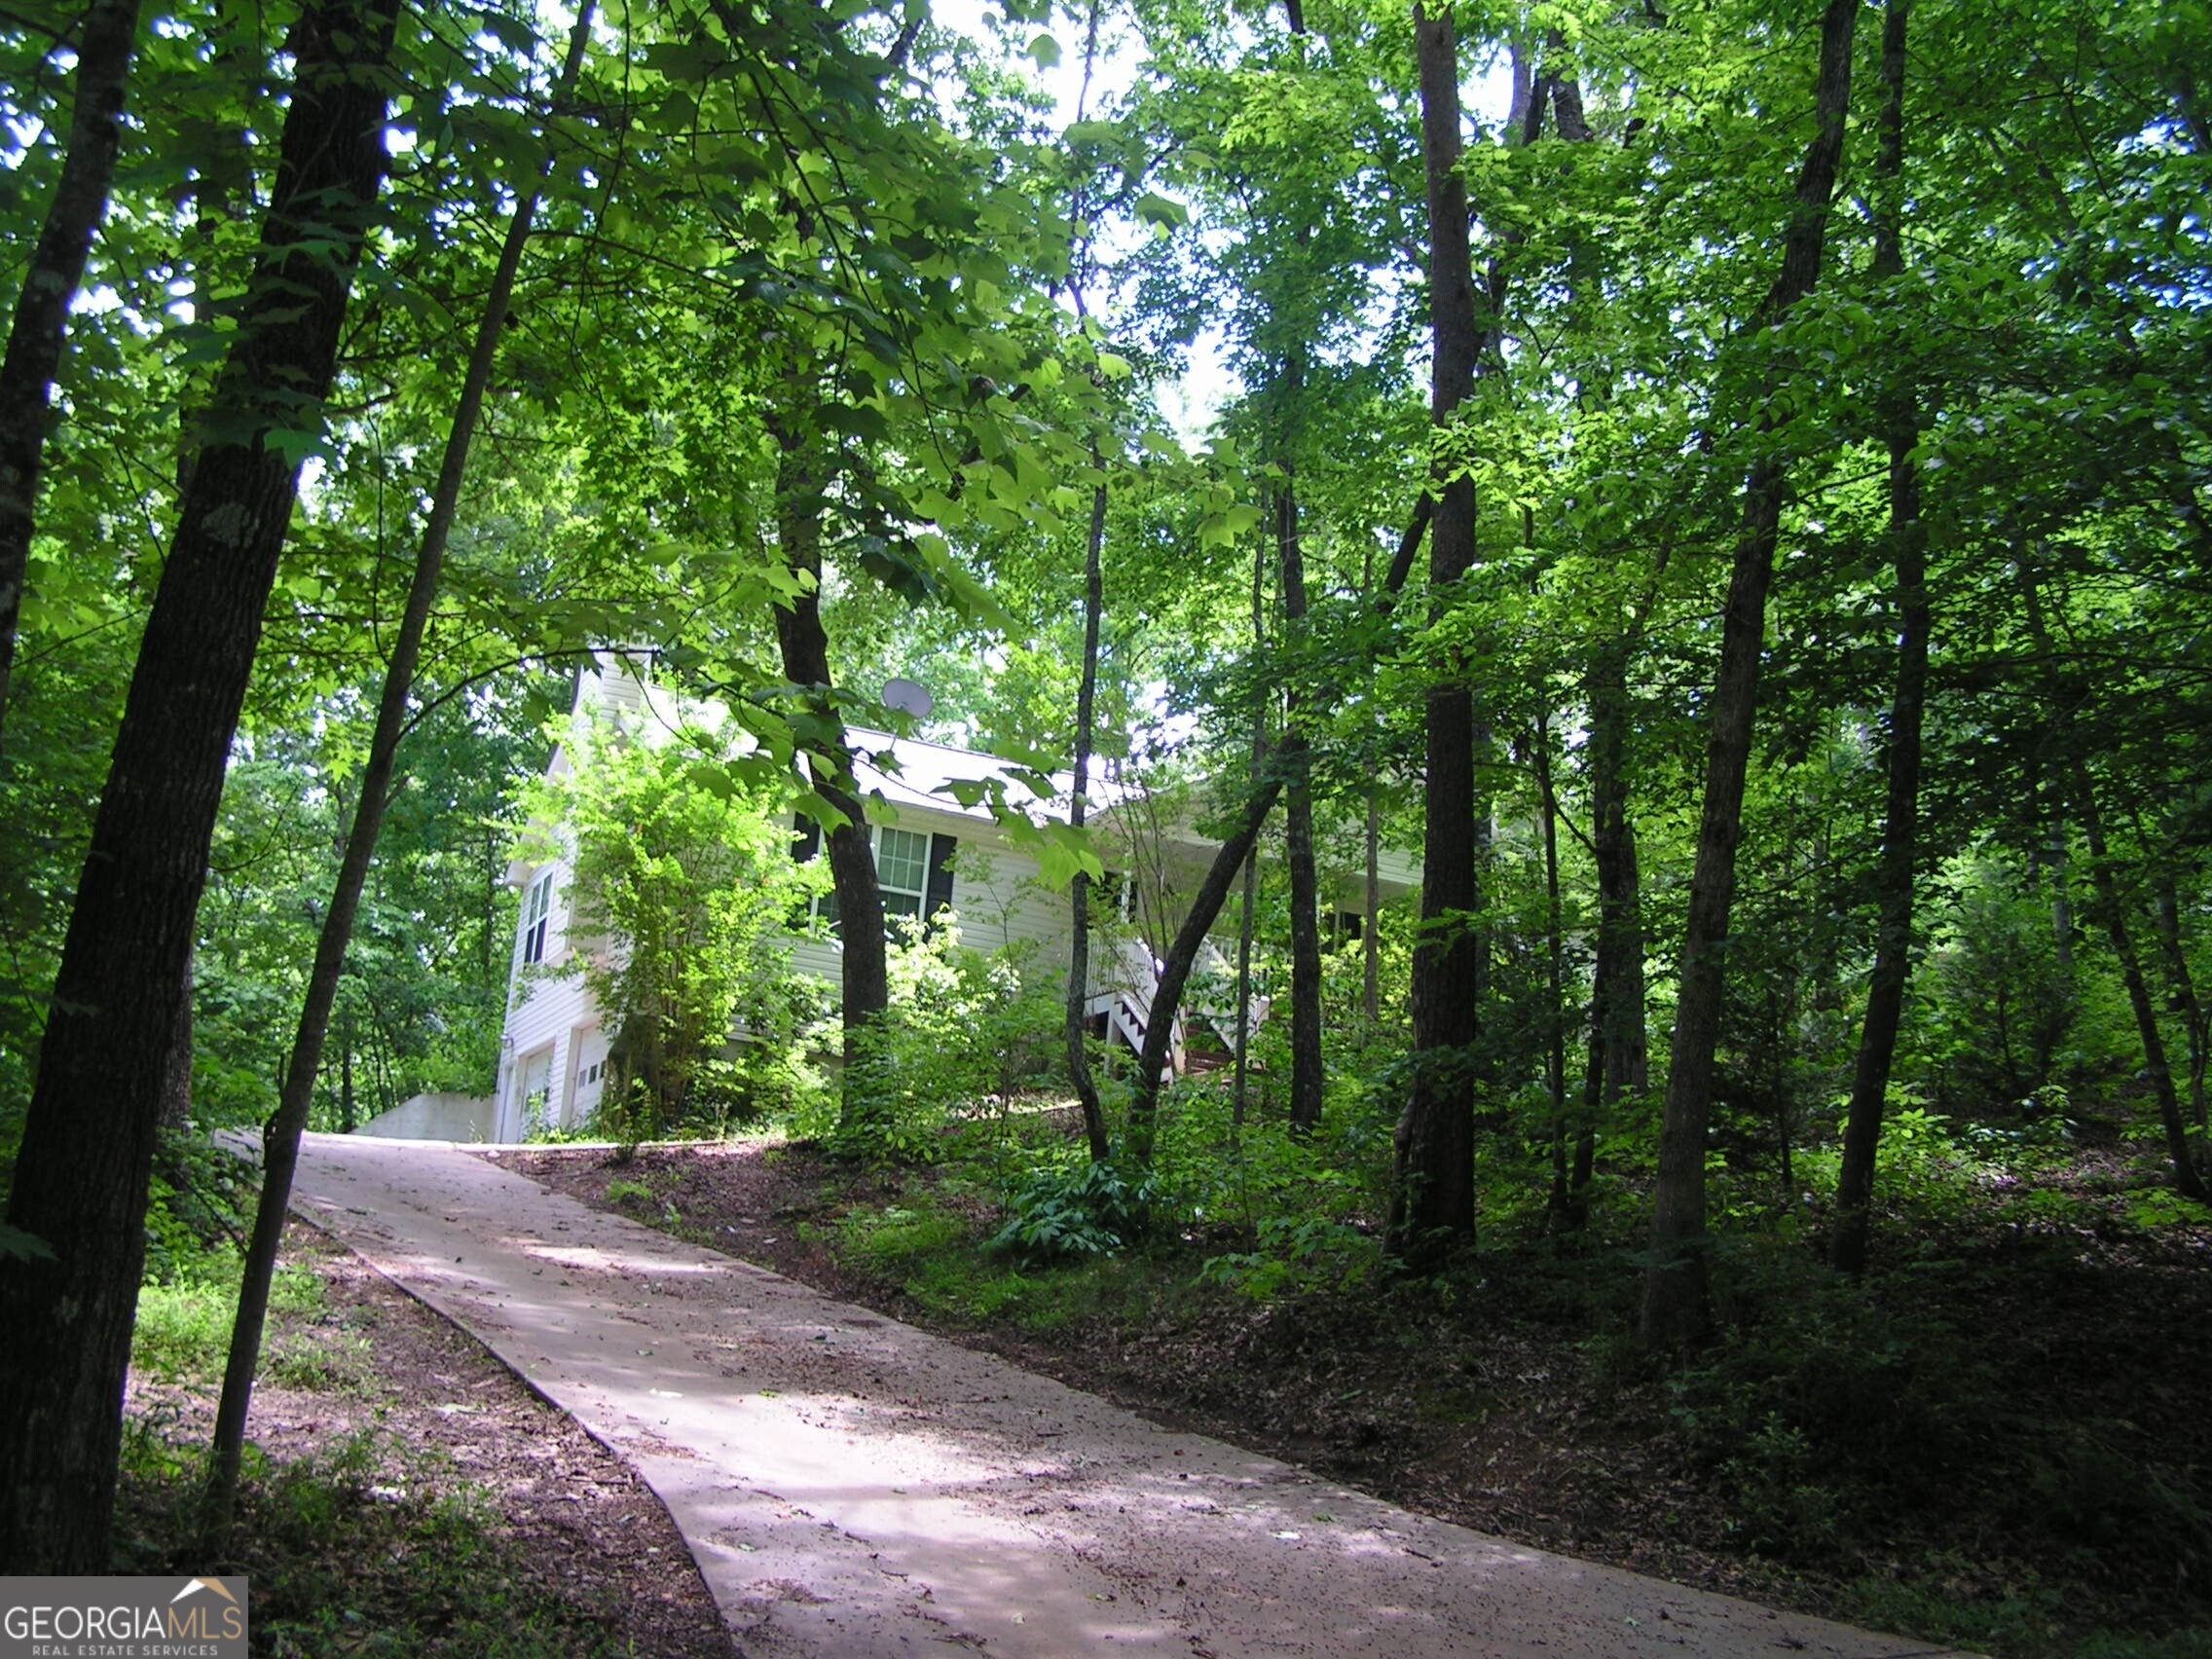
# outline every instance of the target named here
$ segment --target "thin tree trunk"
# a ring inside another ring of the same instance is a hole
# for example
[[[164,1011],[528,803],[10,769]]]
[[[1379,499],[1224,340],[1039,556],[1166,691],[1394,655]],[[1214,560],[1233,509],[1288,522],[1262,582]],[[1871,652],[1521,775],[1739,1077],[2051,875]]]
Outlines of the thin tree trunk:
[[[1602,1050],[1604,1080],[1603,1099],[1609,1103],[1649,1088],[1643,974],[1644,947],[1639,864],[1634,826],[1628,812],[1628,737],[1632,718],[1626,667],[1634,643],[1626,635],[1602,646],[1586,678],[1591,725],[1589,745],[1594,854],[1599,895],[1599,920],[1593,1014]]]
[[[1166,957],[1154,993],[1144,1045],[1138,1056],[1135,1086],[1129,1108],[1129,1151],[1140,1166],[1151,1164],[1161,1078],[1169,1063],[1173,1028],[1192,967],[1242,864],[1247,860],[1281,789],[1281,777],[1271,769],[1271,775],[1256,781],[1238,827],[1217,852]]]
[[[2194,982],[2182,935],[2180,902],[2171,870],[2163,870],[2157,876],[2155,927],[2173,1006],[2185,1016],[2190,1088],[2190,1117],[2199,1135],[2207,1130],[2206,1078],[2208,1061],[2206,1014]]]
[[[1379,918],[1381,900],[1380,864],[1380,813],[1377,786],[1371,779],[1366,792],[1364,821],[1365,922],[1362,939],[1362,1048],[1374,1040],[1380,1026]],[[1362,594],[1372,594],[1374,548],[1370,541],[1363,564]]]
[[[2068,836],[2063,809],[2054,806],[2050,818],[2043,862],[2050,882],[2050,908],[2054,955],[2057,967],[2070,994],[2073,986],[2075,967],[2073,951],[2074,921],[2069,889]]]
[[[2167,1145],[2176,1192],[2201,1202],[2211,1196],[2196,1164],[2167,1060],[2153,1000],[2125,917],[2125,909],[2104,832],[2101,809],[2087,768],[2077,758],[2072,761],[2077,807],[2089,853],[2092,886],[2103,925],[2121,971]]]
[[[1705,1160],[1713,1074],[1726,982],[1726,954],[1744,794],[1764,645],[1766,601],[1786,490],[1786,462],[1776,454],[1761,452],[1749,470],[1743,525],[1734,556],[1713,708],[1705,791],[1689,903],[1655,1193],[1651,1258],[1644,1284],[1639,1335],[1645,1347],[1671,1346],[1701,1337],[1708,1325]],[[1833,190],[1844,146],[1858,0],[1828,0],[1823,17],[1816,96],[1817,129],[1798,178],[1780,272],[1754,321],[1760,330],[1773,326],[1818,284]],[[1757,423],[1761,451],[1773,442],[1771,414]]]
[[[1557,830],[1559,811],[1550,756],[1550,717],[1548,711],[1540,715],[1533,732],[1533,755],[1542,814],[1546,894],[1547,1083],[1552,1114],[1553,1182],[1549,1205],[1555,1229],[1570,1211],[1566,1064],[1567,1016],[1564,1002],[1564,919],[1561,897]]]
[[[1248,1109],[1251,963],[1256,920],[1258,864],[1255,855],[1246,859],[1243,868],[1237,964],[1238,992],[1232,1100],[1232,1131],[1239,1137],[1246,1121]],[[1265,547],[1255,550],[1251,599],[1254,657],[1256,661],[1265,647]],[[1268,716],[1267,699],[1264,689],[1255,693],[1251,760],[1252,776],[1258,777],[1266,757]]]
[[[1107,500],[1101,458],[1094,442],[1091,460],[1102,475],[1093,488],[1086,556],[1083,650],[1076,716],[1074,769],[1069,824],[1080,834],[1086,823],[1089,766],[1092,756],[1095,697],[1102,602],[1102,555]],[[1088,875],[1079,869],[1071,885],[1072,944],[1064,1030],[1068,1066],[1081,1107],[1090,1157],[1094,1162],[1104,1162],[1112,1156],[1104,1113],[1089,1064],[1085,1020],[1089,974]]]
[[[353,1067],[354,1054],[351,1038],[351,1024],[350,1016],[344,1023],[341,1039],[340,1126],[343,1134],[352,1134],[356,1128]]]
[[[213,1436],[204,1513],[206,1545],[219,1551],[233,1516],[245,1423],[298,1155],[362,892],[395,784],[396,762],[423,641],[436,597],[472,443],[539,198],[533,189],[514,207],[454,411],[397,635],[392,644],[355,806],[293,1039],[279,1106],[264,1129],[264,1176],[247,1251]],[[552,102],[557,109],[574,84],[587,49],[594,7],[587,2],[578,12]],[[350,1131],[352,1045],[345,1044],[345,1110]],[[540,167],[540,180],[551,170],[550,154]]]
[[[1096,676],[1102,609],[1102,556],[1107,505],[1105,474],[1099,442],[1094,434],[1089,445],[1090,461],[1099,477],[1093,488],[1086,555],[1084,646],[1079,691],[1070,828],[1080,833],[1087,820],[1088,776],[1094,739]],[[1089,974],[1088,943],[1089,877],[1079,868],[1071,885],[1072,942],[1065,1037],[1071,1078],[1078,1094],[1092,1162],[1105,1162],[1112,1154],[1107,1125],[1085,1046],[1084,1014]],[[1099,51],[1101,0],[1092,0],[1088,15],[1082,88],[1076,120],[1082,122]],[[1071,287],[1078,314],[1088,315],[1081,271]],[[1087,218],[1080,186],[1071,201],[1071,219]]]
[[[1444,682],[1427,691],[1425,712],[1426,762],[1421,926],[1415,953],[1412,992],[1414,1051],[1410,1091],[1397,1126],[1386,1235],[1391,1254],[1412,1265],[1427,1264],[1473,1238],[1475,1222],[1473,1170],[1474,1048],[1479,1032],[1482,951],[1476,919],[1480,904],[1474,833],[1476,728],[1471,696],[1464,683]],[[1456,33],[1450,13],[1431,18],[1418,0],[1414,12],[1430,239],[1429,302],[1433,340],[1432,423],[1444,426],[1471,389],[1480,339],[1475,310],[1465,184],[1460,172],[1461,128]],[[1472,480],[1456,468],[1431,480],[1430,583],[1442,591],[1467,573],[1475,560],[1475,500]]]
[[[0,1375],[0,1561],[13,1572],[89,1573],[104,1569],[119,1443],[122,1389],[143,1251],[143,1222],[154,1132],[228,756],[297,493],[296,447],[271,440],[313,425],[331,382],[355,264],[385,171],[389,53],[398,0],[320,0],[293,26],[294,85],[254,275],[215,398],[214,440],[195,466],[138,654],[64,945],[7,1219],[52,1247],[55,1260],[0,1267],[0,1321],[9,1331]]]
[[[1279,748],[1284,785],[1286,860],[1289,887],[1292,974],[1291,1064],[1289,1124],[1293,1134],[1311,1134],[1320,1124],[1324,1094],[1320,937],[1318,911],[1318,885],[1313,845],[1310,747],[1299,723],[1303,700],[1294,687],[1287,698],[1286,729]],[[1277,490],[1275,534],[1286,643],[1295,646],[1303,633],[1307,599],[1294,482],[1287,456],[1281,463],[1285,475]],[[1294,371],[1289,379],[1294,396],[1302,377]]]
[[[1918,440],[1918,420],[1904,334],[1894,330],[1899,382],[1881,400],[1888,451],[1889,527],[1899,602],[1899,655],[1889,732],[1884,842],[1877,873],[1879,903],[1877,943],[1844,1132],[1831,1260],[1837,1272],[1856,1277],[1864,1272],[1872,1190],[1884,1108],[1910,965],[1921,749],[1931,621],[1918,469],[1910,455]],[[1885,93],[1880,128],[1873,277],[1892,282],[1904,273],[1901,247],[1903,110],[1909,0],[1887,0],[1881,63]]]
[[[1362,1007],[1367,1038],[1371,1039],[1380,1024],[1379,940],[1379,920],[1381,902],[1379,803],[1372,786],[1367,794],[1365,816],[1365,924],[1362,941],[1363,999]]]
[[[36,245],[24,273],[0,370],[0,719],[4,719],[24,588],[54,386],[59,373],[70,307],[81,285],[93,238],[105,213],[120,141],[120,122],[137,31],[140,0],[94,0],[81,18],[77,34],[76,87],[66,156]]]

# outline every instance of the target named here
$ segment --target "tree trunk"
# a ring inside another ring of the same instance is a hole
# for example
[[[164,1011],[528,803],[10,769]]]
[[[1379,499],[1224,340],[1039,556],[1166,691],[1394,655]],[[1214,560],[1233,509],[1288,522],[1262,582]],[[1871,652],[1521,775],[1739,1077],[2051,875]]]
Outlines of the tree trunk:
[[[345,1134],[352,1134],[356,1127],[353,1065],[354,1056],[349,1018],[341,1037],[340,1131]]]
[[[1158,1102],[1162,1077],[1170,1062],[1172,1032],[1191,969],[1241,866],[1248,858],[1282,786],[1279,773],[1256,781],[1239,825],[1217,852],[1167,955],[1155,989],[1129,1110],[1129,1152],[1138,1163],[1149,1167],[1153,1154]]]
[[[1364,906],[1365,921],[1362,940],[1362,1009],[1365,1030],[1363,1041],[1371,1040],[1380,1024],[1380,911],[1381,903],[1379,802],[1371,786],[1366,798],[1364,836],[1365,870]]]
[[[2171,869],[2160,872],[2157,878],[2155,926],[2173,1006],[2185,1018],[2189,1067],[2191,1123],[2201,1136],[2207,1129],[2206,1077],[2208,1061],[2206,1014],[2194,982],[2182,936],[2180,901]]]
[[[1550,756],[1550,716],[1548,710],[1539,717],[1533,732],[1533,756],[1541,805],[1546,886],[1547,1087],[1551,1108],[1553,1182],[1548,1205],[1556,1229],[1571,1212],[1568,1159],[1566,1062],[1567,1016],[1564,1002],[1564,922],[1560,886],[1557,827],[1559,811]]]
[[[1094,710],[1102,601],[1102,552],[1107,501],[1100,456],[1094,443],[1091,462],[1101,468],[1101,478],[1093,489],[1087,545],[1083,649],[1076,719],[1073,785],[1069,820],[1071,828],[1080,833],[1087,821],[1087,795],[1093,742]],[[1085,1020],[1088,981],[1088,875],[1079,869],[1071,886],[1072,942],[1064,1035],[1070,1074],[1079,1098],[1090,1156],[1094,1162],[1105,1162],[1112,1154],[1104,1113],[1089,1066]]]
[[[1910,455],[1918,440],[1917,403],[1910,387],[1908,344],[1901,329],[1893,332],[1899,382],[1881,400],[1888,452],[1889,526],[1899,603],[1898,667],[1890,722],[1884,841],[1877,875],[1879,911],[1877,943],[1844,1133],[1831,1261],[1837,1272],[1856,1277],[1864,1272],[1873,1179],[1887,1090],[1910,966],[1922,731],[1931,622],[1918,469]],[[1873,277],[1894,282],[1904,271],[1901,247],[1903,106],[1909,0],[1886,0],[1882,59],[1885,97],[1880,124]]]
[[[60,369],[69,312],[106,206],[120,141],[120,120],[134,46],[140,0],[93,0],[78,24],[76,87],[67,152],[39,238],[23,276],[0,371],[0,720],[4,720],[33,530],[53,388]]]
[[[1232,1134],[1239,1138],[1247,1118],[1250,1060],[1251,966],[1257,911],[1257,861],[1255,856],[1246,858],[1242,877],[1242,901],[1238,939],[1237,973],[1238,987],[1232,1098]],[[1256,661],[1265,647],[1265,544],[1254,555],[1251,602],[1254,657]],[[1267,758],[1268,700],[1264,687],[1255,694],[1251,757],[1252,774],[1257,778]]]
[[[204,1542],[211,1553],[221,1551],[233,1515],[245,1422],[298,1155],[361,896],[388,805],[395,793],[394,774],[422,645],[441,579],[443,560],[459,506],[469,453],[539,198],[535,190],[519,199],[510,219],[449,429],[399,627],[393,642],[355,804],[298,1019],[277,1110],[264,1127],[264,1176],[245,1260],[213,1436],[204,1512]],[[589,42],[594,6],[587,1],[578,11],[553,101],[557,108],[573,86]],[[345,1119],[351,1132],[351,1046],[350,1028],[345,1050]],[[540,180],[551,170],[551,154],[540,166]]]
[[[161,1130],[180,1134],[190,1130],[193,1072],[195,1052],[194,1024],[194,966],[191,958],[187,958],[183,992],[178,1002],[177,1014],[166,1066],[158,1117]]]
[[[847,1130],[859,1127],[867,1090],[860,1072],[865,1063],[861,1035],[889,1006],[884,909],[862,805],[851,789],[853,756],[844,723],[835,706],[821,609],[823,479],[814,461],[812,437],[803,430],[803,416],[793,424],[772,423],[780,449],[776,492],[780,546],[788,568],[803,581],[803,590],[774,614],[785,677],[806,694],[810,713],[830,734],[823,750],[835,775],[817,773],[813,789],[844,822],[826,829],[825,840],[839,915],[845,1073],[841,1124]]]
[[[1283,780],[1292,957],[1291,1065],[1289,1122],[1293,1134],[1311,1134],[1320,1124],[1324,1092],[1324,1072],[1318,887],[1313,842],[1310,748],[1299,723],[1302,699],[1294,687],[1289,695],[1285,731],[1279,749]],[[1294,482],[1287,457],[1281,464],[1286,474],[1277,491],[1275,534],[1286,643],[1295,646],[1303,635],[1307,599]],[[1288,376],[1295,393],[1300,375]]]
[[[2101,810],[2086,767],[2077,757],[2073,763],[2076,801],[2089,854],[2092,885],[2101,921],[2121,971],[2169,1153],[2175,1191],[2201,1203],[2211,1195],[2197,1167],[2166,1057],[2154,1003],[2125,917],[2125,909],[2104,832]]]
[[[1414,1051],[1409,1095],[1396,1129],[1387,1240],[1390,1252],[1413,1266],[1425,1264],[1472,1239],[1475,1226],[1472,1158],[1475,1085],[1472,1051],[1479,1032],[1482,949],[1475,919],[1480,906],[1474,831],[1476,730],[1471,695],[1463,683],[1444,682],[1428,690],[1425,711],[1426,762],[1421,926],[1414,957],[1412,994]],[[1466,190],[1460,173],[1461,129],[1456,35],[1450,13],[1431,18],[1417,0],[1414,14],[1430,238],[1429,303],[1433,338],[1432,421],[1442,428],[1471,390],[1480,339],[1474,301]],[[1472,480],[1460,469],[1441,471],[1431,481],[1430,577],[1432,589],[1446,589],[1472,569],[1475,552],[1475,500]]]
[[[1692,879],[1655,1193],[1651,1256],[1642,1298],[1639,1336],[1646,1347],[1672,1346],[1701,1337],[1708,1325],[1705,1157],[1713,1074],[1726,982],[1726,955],[1745,787],[1764,644],[1766,600],[1786,490],[1786,465],[1778,456],[1763,452],[1751,464],[1724,615],[1720,660],[1714,687],[1704,801]],[[1776,323],[1818,283],[1833,189],[1844,145],[1858,0],[1829,0],[1823,17],[1816,96],[1817,129],[1799,175],[1780,271],[1753,323],[1762,330]],[[1761,444],[1771,442],[1771,415],[1758,422]]]
[[[2073,935],[2074,927],[2069,885],[2068,834],[2063,810],[2055,807],[2051,812],[2043,862],[2050,882],[2050,906],[2054,956],[2060,975],[2071,992],[2074,979]]]
[[[1633,717],[1626,677],[1633,640],[1625,636],[1603,646],[1587,677],[1591,728],[1589,742],[1594,859],[1600,895],[1594,1017],[1602,1047],[1605,1102],[1649,1088],[1643,969],[1644,952],[1639,861],[1633,821],[1628,814],[1628,738]]]
[[[195,465],[137,659],[68,930],[7,1219],[54,1248],[54,1262],[10,1262],[0,1272],[0,1319],[11,1334],[0,1366],[0,1563],[13,1572],[89,1573],[104,1568],[118,1451],[122,1388],[143,1250],[143,1221],[154,1131],[227,759],[297,490],[297,438],[329,391],[353,270],[385,170],[384,129],[397,0],[320,0],[293,27],[294,85],[256,269],[214,401],[213,440]]]

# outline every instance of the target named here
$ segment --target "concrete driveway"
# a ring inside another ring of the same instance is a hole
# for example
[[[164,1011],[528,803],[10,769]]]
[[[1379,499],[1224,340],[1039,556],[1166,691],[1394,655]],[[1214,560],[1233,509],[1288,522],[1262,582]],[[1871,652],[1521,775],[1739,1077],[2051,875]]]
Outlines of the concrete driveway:
[[[1898,1659],[1942,1651],[1526,1548],[1407,1512],[1220,1442],[1166,1430],[1104,1402],[743,1263],[576,1203],[447,1144],[309,1135],[294,1207],[479,1340],[537,1390],[633,1463],[665,1501],[747,1656],[1171,1654],[1205,1659],[1246,1655],[1369,1655],[1410,1659],[1690,1654],[1744,1659],[1808,1654]]]

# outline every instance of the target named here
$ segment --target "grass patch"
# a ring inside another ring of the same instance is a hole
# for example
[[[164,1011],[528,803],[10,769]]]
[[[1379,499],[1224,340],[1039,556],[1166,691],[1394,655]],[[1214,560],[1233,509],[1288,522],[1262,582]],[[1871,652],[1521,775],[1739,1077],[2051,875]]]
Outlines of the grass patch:
[[[166,1282],[141,1285],[130,1361],[133,1372],[170,1383],[218,1381],[223,1374],[237,1312],[240,1268],[236,1258],[210,1253],[196,1258],[190,1270]],[[271,1284],[269,1323],[265,1329],[261,1375],[283,1385],[324,1392],[361,1386],[367,1375],[369,1353],[366,1338],[318,1322],[305,1330],[296,1328],[307,1321],[320,1321],[326,1308],[322,1280],[307,1267],[285,1266],[278,1269]]]
[[[234,1567],[252,1580],[255,1651],[286,1655],[428,1655],[462,1659],[592,1659],[628,1653],[615,1607],[570,1604],[516,1590],[517,1547],[501,1534],[486,1493],[454,1480],[449,1465],[373,1430],[348,1440],[328,1456],[274,1465],[249,1445],[241,1485]],[[204,1571],[206,1564],[179,1553],[174,1540],[190,1538],[202,1460],[171,1446],[155,1426],[140,1422],[127,1435],[114,1555],[116,1571]]]

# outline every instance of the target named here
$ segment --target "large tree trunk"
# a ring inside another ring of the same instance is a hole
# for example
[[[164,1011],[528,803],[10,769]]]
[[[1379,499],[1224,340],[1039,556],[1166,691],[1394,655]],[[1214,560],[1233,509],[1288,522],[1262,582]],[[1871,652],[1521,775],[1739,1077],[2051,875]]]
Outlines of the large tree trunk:
[[[313,425],[331,382],[353,270],[386,166],[383,133],[397,0],[320,0],[293,27],[294,84],[258,261],[207,429],[218,434],[195,465],[141,645],[71,917],[7,1219],[54,1248],[53,1262],[9,1261],[0,1272],[0,1320],[9,1332],[0,1377],[0,1567],[11,1572],[89,1573],[104,1568],[119,1439],[122,1389],[143,1251],[143,1221],[155,1124],[229,752],[296,495],[296,447],[270,441]]]
[[[1309,1134],[1319,1126],[1324,1095],[1324,1072],[1318,884],[1313,841],[1310,747],[1300,723],[1302,699],[1294,688],[1288,700],[1286,727],[1279,749],[1284,793],[1286,860],[1289,887],[1292,960],[1291,1060],[1289,1122],[1293,1133]],[[1294,482],[1287,457],[1282,463],[1286,475],[1277,490],[1275,533],[1286,642],[1294,646],[1303,636],[1307,599]],[[1289,378],[1294,396],[1301,377],[1294,371]]]
[[[823,480],[802,417],[777,431],[780,453],[776,488],[780,547],[788,568],[803,582],[802,590],[774,615],[786,679],[807,694],[812,717],[830,731],[825,756],[831,765],[815,770],[814,790],[843,821],[827,829],[825,839],[838,913],[845,1067],[842,1123],[847,1129],[858,1127],[866,1093],[862,1034],[889,1006],[884,909],[862,805],[850,787],[854,755],[833,698],[826,634],[821,617]]]
[[[1918,439],[1916,403],[1910,386],[1908,346],[1900,330],[1893,334],[1899,383],[1884,395],[1881,406],[1888,453],[1889,526],[1899,603],[1898,667],[1890,722],[1884,840],[1877,875],[1879,912],[1877,942],[1844,1133],[1831,1261],[1838,1272],[1855,1277],[1864,1271],[1873,1179],[1887,1089],[1910,967],[1922,728],[1931,625],[1918,468],[1910,458]],[[1880,127],[1873,277],[1892,282],[1904,272],[1901,248],[1903,108],[1909,0],[1887,0],[1882,56],[1885,95]]]
[[[1429,689],[1425,711],[1426,763],[1421,924],[1413,966],[1414,1054],[1409,1095],[1396,1129],[1387,1237],[1391,1252],[1411,1265],[1428,1262],[1472,1238],[1475,1225],[1473,1173],[1474,1047],[1479,1031],[1483,965],[1475,837],[1475,719],[1467,686],[1446,682]],[[1431,18],[1417,0],[1414,15],[1431,244],[1429,302],[1433,339],[1432,422],[1442,427],[1471,390],[1480,337],[1475,312],[1466,190],[1460,173],[1461,129],[1456,36],[1451,15]],[[1430,582],[1446,589],[1472,569],[1475,556],[1475,499],[1472,479],[1457,468],[1431,481]]]
[[[1079,869],[1071,886],[1072,945],[1065,1014],[1066,1057],[1082,1110],[1090,1157],[1095,1163],[1109,1159],[1111,1148],[1103,1110],[1089,1065],[1085,1020],[1089,972],[1089,876]],[[1083,652],[1076,718],[1073,784],[1069,821],[1072,830],[1081,832],[1087,821],[1088,775],[1092,756],[1095,696],[1102,600],[1102,550],[1107,505],[1104,478],[1094,486],[1087,543]],[[1094,445],[1091,459],[1095,467],[1102,464]]]
[[[1766,601],[1786,490],[1786,464],[1778,455],[1763,452],[1751,466],[1723,620],[1721,651],[1714,695],[1704,800],[1692,879],[1656,1185],[1651,1255],[1643,1294],[1639,1335],[1647,1347],[1674,1346],[1702,1336],[1708,1323],[1705,1158],[1713,1075],[1726,983],[1726,956],[1744,796],[1764,643]],[[1815,101],[1818,126],[1798,178],[1780,272],[1754,320],[1754,328],[1770,328],[1814,288],[1819,278],[1830,205],[1844,143],[1858,0],[1829,0],[1824,13]],[[1771,417],[1760,417],[1758,440],[1770,444]]]
[[[120,121],[137,28],[140,0],[95,0],[81,18],[77,34],[77,76],[67,153],[38,241],[24,273],[0,371],[0,719],[4,719],[34,523],[53,387],[59,370],[69,310],[80,286],[92,240],[106,208],[120,139]]]
[[[1144,1044],[1139,1055],[1134,1090],[1128,1110],[1130,1156],[1140,1164],[1149,1165],[1153,1153],[1159,1094],[1170,1060],[1173,1030],[1188,978],[1198,952],[1241,866],[1249,857],[1281,787],[1280,774],[1256,779],[1238,827],[1217,852],[1167,954],[1154,991]]]
[[[389,802],[414,681],[466,472],[467,461],[539,198],[535,189],[520,198],[512,212],[452,418],[398,631],[392,644],[357,797],[293,1039],[278,1108],[264,1127],[264,1177],[245,1259],[213,1435],[205,1502],[203,1540],[210,1553],[220,1553],[233,1516],[245,1426],[272,1286],[299,1153],[361,896]],[[578,11],[552,101],[557,110],[573,86],[589,43],[594,7],[589,0]],[[345,1129],[353,1124],[350,1030],[344,1052]],[[550,153],[540,167],[540,180],[551,170]]]

